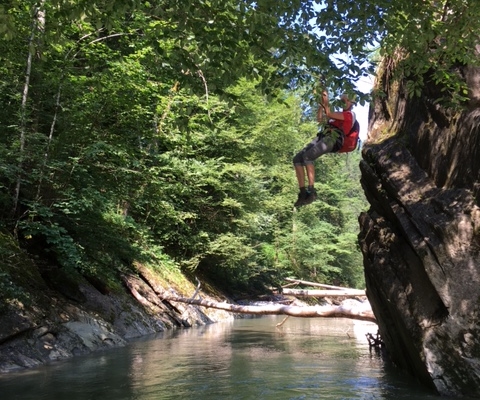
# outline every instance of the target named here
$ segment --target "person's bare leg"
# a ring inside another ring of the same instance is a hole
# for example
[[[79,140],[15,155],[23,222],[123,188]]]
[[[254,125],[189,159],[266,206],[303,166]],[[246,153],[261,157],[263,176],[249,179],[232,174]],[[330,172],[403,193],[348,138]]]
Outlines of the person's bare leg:
[[[308,193],[305,186],[305,171],[303,166],[299,165],[295,165],[295,170],[298,183],[299,187],[299,191],[298,198],[294,205],[295,207],[299,207],[303,205],[305,205],[305,200],[308,194]]]
[[[308,188],[307,190],[308,194],[304,202],[305,205],[309,204],[316,200],[317,198],[317,194],[314,188],[315,178],[315,171],[314,164],[307,164],[306,167],[307,176],[308,184]]]
[[[307,177],[309,187],[313,187],[315,182],[315,171],[314,164],[308,164],[306,165]]]
[[[305,174],[304,167],[300,165],[295,165],[295,171],[299,187],[299,188],[304,187],[305,187]]]

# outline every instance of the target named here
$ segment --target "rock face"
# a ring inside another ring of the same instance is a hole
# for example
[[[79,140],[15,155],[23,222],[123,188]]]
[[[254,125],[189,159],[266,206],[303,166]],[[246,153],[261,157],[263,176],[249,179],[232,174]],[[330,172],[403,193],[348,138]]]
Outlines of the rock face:
[[[442,395],[464,395],[478,398],[480,394],[480,211],[479,206],[480,148],[479,71],[469,68],[465,74],[470,81],[472,99],[470,108],[459,115],[452,115],[435,105],[428,92],[419,99],[407,102],[400,83],[394,90],[384,74],[380,83],[388,97],[376,102],[373,108],[371,123],[372,140],[378,143],[365,146],[361,164],[363,188],[371,205],[370,210],[359,217],[361,230],[359,238],[363,254],[368,297],[378,321],[380,332],[392,359],[396,364]],[[394,135],[382,142],[379,137],[388,131]]]
[[[179,305],[160,300],[158,294],[164,290],[156,280],[154,274],[142,266],[137,266],[137,273],[123,276],[124,288],[113,291],[100,291],[88,281],[80,276],[75,279],[70,278],[59,270],[53,270],[41,276],[34,264],[26,262],[23,266],[20,276],[28,276],[28,284],[30,291],[29,301],[24,304],[19,303],[3,306],[0,310],[0,374],[37,366],[54,361],[91,353],[97,351],[126,345],[129,339],[170,329],[202,325],[232,318],[228,313],[212,310],[202,310],[194,306]]]

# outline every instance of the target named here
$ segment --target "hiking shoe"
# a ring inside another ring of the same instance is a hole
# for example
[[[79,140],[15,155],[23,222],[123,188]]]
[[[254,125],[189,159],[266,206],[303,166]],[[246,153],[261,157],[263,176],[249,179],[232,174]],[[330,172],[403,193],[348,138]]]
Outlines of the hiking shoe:
[[[313,190],[307,192],[307,196],[306,197],[303,205],[311,204],[313,201],[317,200],[317,193],[315,189],[311,189]]]
[[[308,196],[308,192],[306,191],[300,191],[298,195],[298,198],[294,205],[294,207],[300,207],[307,204],[306,201],[306,200]]]

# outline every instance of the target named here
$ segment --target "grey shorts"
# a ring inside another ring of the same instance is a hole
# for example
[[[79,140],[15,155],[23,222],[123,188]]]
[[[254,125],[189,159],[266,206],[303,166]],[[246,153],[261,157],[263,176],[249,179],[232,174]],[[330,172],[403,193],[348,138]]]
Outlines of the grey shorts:
[[[326,132],[322,132],[316,137],[299,152],[293,157],[293,164],[296,166],[304,166],[308,164],[312,164],[319,157],[324,154],[337,151],[341,146],[343,142],[343,135],[335,130],[327,130]]]

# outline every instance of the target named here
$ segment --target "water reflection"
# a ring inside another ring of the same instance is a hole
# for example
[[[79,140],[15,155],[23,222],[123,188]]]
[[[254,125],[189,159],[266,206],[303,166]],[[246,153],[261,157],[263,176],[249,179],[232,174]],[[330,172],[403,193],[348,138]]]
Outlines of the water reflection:
[[[279,317],[266,317],[258,319],[248,319],[185,330],[172,331],[133,342],[128,347],[86,357],[82,357],[40,368],[25,373],[0,376],[1,400],[53,399],[57,400],[96,399],[109,400],[212,399],[366,399],[438,399],[405,377],[387,372],[381,358],[369,349],[365,336],[366,332],[376,333],[376,325],[342,319],[312,319],[290,318],[279,329],[275,325],[284,319]]]

